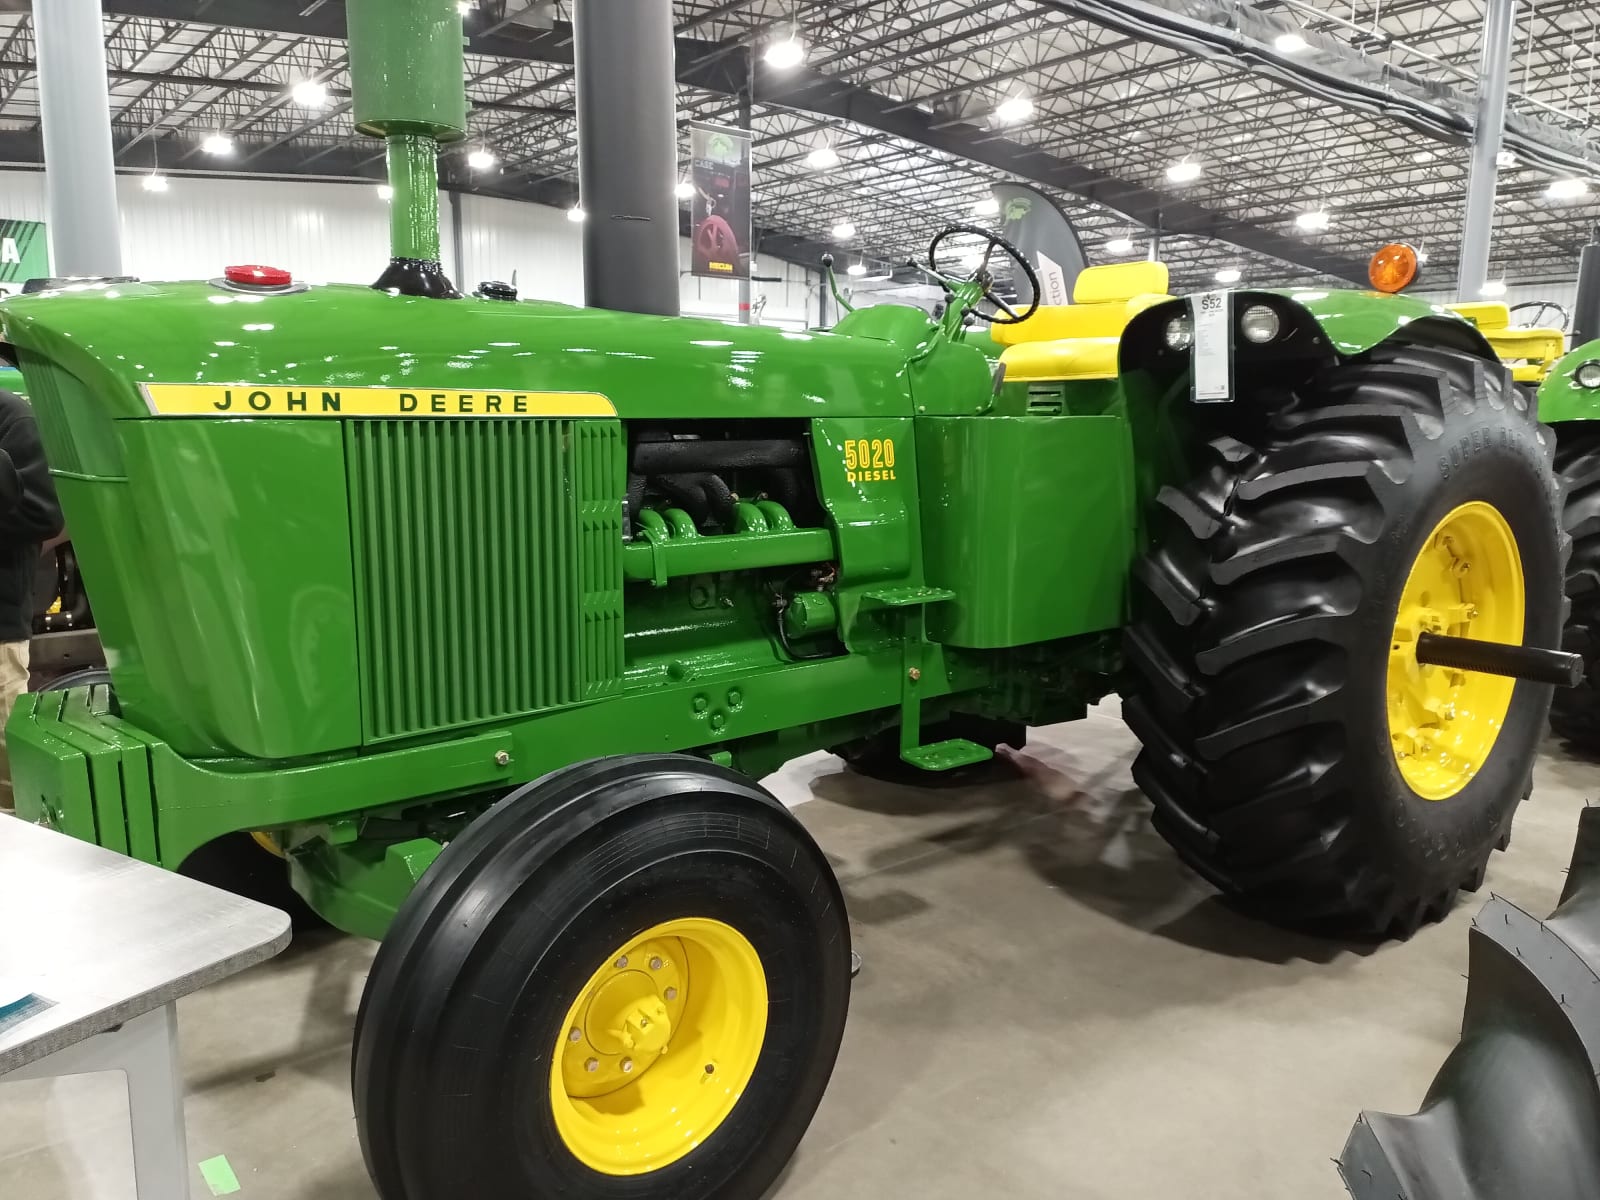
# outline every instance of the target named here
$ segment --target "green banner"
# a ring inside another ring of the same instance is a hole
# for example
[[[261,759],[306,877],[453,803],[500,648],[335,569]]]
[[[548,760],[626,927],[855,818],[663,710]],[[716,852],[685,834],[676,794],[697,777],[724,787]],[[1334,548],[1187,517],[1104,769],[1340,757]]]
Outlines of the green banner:
[[[26,281],[33,278],[49,277],[50,272],[48,246],[45,223],[37,221],[0,220],[0,293],[9,295],[19,292]]]

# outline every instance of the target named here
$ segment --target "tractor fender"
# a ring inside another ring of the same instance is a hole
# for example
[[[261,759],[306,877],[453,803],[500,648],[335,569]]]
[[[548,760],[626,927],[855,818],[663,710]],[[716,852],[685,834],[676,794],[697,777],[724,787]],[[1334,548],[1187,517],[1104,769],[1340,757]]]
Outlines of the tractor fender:
[[[1600,419],[1600,388],[1585,388],[1577,382],[1576,373],[1581,366],[1591,361],[1600,361],[1600,338],[1577,346],[1560,360],[1539,387],[1537,395],[1539,421],[1549,424],[1569,421]]]
[[[1400,340],[1463,352],[1490,361],[1498,361],[1492,348],[1473,323],[1442,305],[1409,296],[1370,292],[1292,288],[1239,291],[1232,294],[1235,317],[1253,303],[1265,303],[1277,310],[1306,358],[1346,359],[1366,352],[1383,343]],[[1122,372],[1141,366],[1177,366],[1172,353],[1163,346],[1161,332],[1172,318],[1190,313],[1191,298],[1178,298],[1146,309],[1131,321],[1121,341],[1120,356]],[[1233,345],[1241,346],[1236,332]]]
[[[1294,302],[1315,320],[1331,347],[1343,357],[1355,356],[1398,336],[1472,354],[1493,361],[1498,356],[1472,322],[1446,306],[1413,296],[1366,291],[1293,288],[1277,290],[1273,293]]]

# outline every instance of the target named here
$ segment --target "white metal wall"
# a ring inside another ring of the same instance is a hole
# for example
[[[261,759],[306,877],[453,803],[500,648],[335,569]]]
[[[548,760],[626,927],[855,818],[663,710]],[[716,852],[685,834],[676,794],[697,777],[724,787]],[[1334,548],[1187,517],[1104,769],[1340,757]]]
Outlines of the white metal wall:
[[[209,278],[231,263],[260,262],[286,267],[311,282],[371,282],[388,259],[388,208],[373,185],[283,180],[236,180],[172,175],[166,193],[145,192],[137,175],[118,176],[126,272],[145,279]],[[446,271],[466,289],[486,279],[516,280],[523,296],[579,304],[583,301],[581,228],[555,208],[488,197],[441,195],[442,248]],[[760,320],[798,328],[815,321],[818,273],[773,259],[758,259],[754,274],[781,276],[783,283],[754,283],[753,295],[766,298]],[[700,280],[688,275],[688,242],[680,238],[682,310],[687,314],[737,318],[737,284],[721,280]],[[46,220],[45,177],[39,172],[0,170],[0,219]],[[454,263],[451,200],[462,203],[462,265]]]

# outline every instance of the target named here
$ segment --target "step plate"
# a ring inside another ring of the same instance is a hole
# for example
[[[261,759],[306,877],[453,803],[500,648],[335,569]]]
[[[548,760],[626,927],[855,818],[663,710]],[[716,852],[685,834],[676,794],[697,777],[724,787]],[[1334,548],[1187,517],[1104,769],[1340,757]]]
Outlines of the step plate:
[[[950,739],[901,751],[902,760],[920,769],[930,771],[947,771],[988,761],[993,758],[993,751],[967,739]]]

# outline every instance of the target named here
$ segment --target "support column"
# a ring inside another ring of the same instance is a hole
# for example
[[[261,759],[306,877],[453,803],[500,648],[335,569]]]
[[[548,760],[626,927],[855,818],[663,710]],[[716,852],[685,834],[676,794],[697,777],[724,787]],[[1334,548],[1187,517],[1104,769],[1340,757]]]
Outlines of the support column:
[[[748,133],[751,129],[754,80],[753,56],[749,47],[745,47],[742,52],[745,70],[744,83],[739,96],[739,127]],[[755,249],[753,244],[750,248],[748,273],[738,281],[738,302],[739,322],[746,324],[752,323],[752,285],[748,274],[755,270]]]
[[[103,30],[100,0],[33,0],[33,19],[37,45],[38,77],[46,175],[48,226],[55,275],[115,276],[123,273]]]
[[[1489,0],[1484,26],[1477,111],[1473,140],[1458,276],[1458,301],[1478,300],[1487,279],[1497,186],[1497,157],[1501,148],[1509,79],[1511,48],[1514,31],[1516,0]]]
[[[668,315],[679,314],[678,204],[674,192],[677,172],[676,93],[671,0],[574,0],[574,52],[581,203],[587,215],[584,234],[585,303],[592,307]]]

